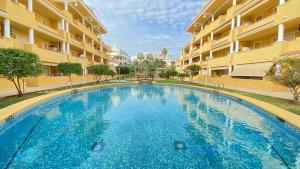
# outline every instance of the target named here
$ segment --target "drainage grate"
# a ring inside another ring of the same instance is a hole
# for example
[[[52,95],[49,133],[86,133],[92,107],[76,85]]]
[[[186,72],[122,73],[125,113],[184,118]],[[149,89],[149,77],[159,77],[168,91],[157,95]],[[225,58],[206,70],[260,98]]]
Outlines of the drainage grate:
[[[186,151],[187,149],[187,147],[184,141],[174,141],[174,147],[175,151]]]

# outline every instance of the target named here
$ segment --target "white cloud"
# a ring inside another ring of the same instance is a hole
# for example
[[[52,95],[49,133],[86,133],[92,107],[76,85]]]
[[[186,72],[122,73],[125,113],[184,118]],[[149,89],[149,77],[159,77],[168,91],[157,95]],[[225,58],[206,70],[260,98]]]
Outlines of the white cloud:
[[[175,57],[179,55],[181,48],[191,36],[190,34],[185,32],[185,29],[199,10],[201,5],[204,0],[84,0],[88,4],[97,10],[100,15],[100,21],[104,24],[108,31],[108,34],[104,36],[104,40],[110,44],[116,44],[119,46],[131,55],[135,55],[140,51],[158,52],[164,47],[168,48],[170,53]]]
[[[187,25],[195,15],[199,9],[202,3],[202,0],[106,0],[110,2],[100,3],[103,1],[95,0],[86,0],[88,4],[93,5],[94,7],[99,5],[102,11],[106,13],[108,12],[112,15],[119,17],[127,17],[134,20],[139,20],[146,21],[150,23],[166,24],[171,25],[175,27],[181,27]]]

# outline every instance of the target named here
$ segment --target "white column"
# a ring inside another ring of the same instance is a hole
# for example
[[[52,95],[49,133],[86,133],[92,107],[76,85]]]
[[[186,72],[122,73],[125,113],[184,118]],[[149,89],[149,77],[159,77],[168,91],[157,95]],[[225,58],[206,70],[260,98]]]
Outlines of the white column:
[[[284,24],[279,24],[278,29],[278,41],[280,42],[284,40],[284,31],[285,27],[284,29]]]
[[[95,61],[95,56],[96,55],[92,54],[92,59],[94,63]]]
[[[229,65],[228,74],[231,75],[232,71],[232,67],[233,66]]]
[[[190,54],[193,50],[193,45],[191,44],[189,48],[190,48],[189,52]]]
[[[201,37],[200,41],[200,45],[203,46],[203,38]]]
[[[209,68],[208,71],[208,77],[211,77],[211,68]]]
[[[61,19],[61,30],[63,30],[64,32],[65,28],[65,20],[63,19]]]
[[[279,0],[279,5],[281,5],[285,4],[285,0]]]
[[[233,4],[232,2],[233,6],[237,5],[237,1],[235,0],[233,0]]]
[[[4,19],[4,36],[8,38],[10,38],[11,37],[10,32],[10,20],[8,19]]]
[[[61,49],[62,53],[65,53],[66,52],[65,48],[66,48],[65,42],[61,42]]]
[[[209,59],[212,60],[213,56],[213,51],[211,49],[210,52]]]
[[[237,16],[237,27],[241,26],[241,15],[239,13]]]
[[[83,42],[87,41],[86,40],[86,36],[87,35],[83,34]]]
[[[214,32],[212,30],[211,35],[211,41],[215,40],[214,39]]]
[[[236,40],[236,42],[235,46],[236,44],[235,48],[235,52],[239,52],[239,49],[240,45],[239,40]]]
[[[68,32],[69,32],[69,23],[67,21],[65,24],[65,31]]]
[[[68,43],[67,42],[66,49],[67,54],[70,54],[70,44]]]
[[[235,28],[235,20],[236,19],[232,18],[231,25],[231,30],[234,30]]]
[[[201,26],[201,30],[205,29],[204,28],[202,23]]]
[[[192,58],[189,58],[188,62],[189,60],[189,64],[192,64]]]
[[[101,58],[101,63],[104,63],[104,61],[102,57]]]
[[[199,55],[200,58],[200,61],[202,61],[202,53],[200,53],[200,57]]]
[[[213,14],[211,20],[213,22],[215,18]]]
[[[29,30],[29,44],[34,44],[34,31],[31,27]]]
[[[234,53],[234,42],[231,42],[230,45],[230,54]]]
[[[32,0],[28,0],[28,11],[33,12],[33,5]]]
[[[86,58],[86,50],[84,50],[83,53],[84,58]]]
[[[67,11],[68,11],[68,2],[66,0],[64,3],[64,10]]]

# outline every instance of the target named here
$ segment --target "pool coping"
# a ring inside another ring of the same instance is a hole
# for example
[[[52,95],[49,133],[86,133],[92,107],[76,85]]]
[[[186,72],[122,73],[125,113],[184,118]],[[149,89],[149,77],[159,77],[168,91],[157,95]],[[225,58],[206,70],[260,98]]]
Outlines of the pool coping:
[[[9,106],[2,109],[0,109],[0,123],[4,123],[6,120],[20,112],[21,112],[37,104],[49,99],[65,94],[70,93],[75,89],[80,90],[84,90],[96,88],[101,88],[119,86],[127,85],[131,85],[138,84],[135,82],[130,82],[126,83],[123,83],[107,84],[91,86],[82,87],[78,88],[68,89],[47,94],[28,99],[14,104]],[[284,120],[288,123],[297,128],[300,129],[300,116],[288,111],[266,102],[262,101],[246,96],[222,90],[218,90],[217,92],[240,99],[256,106],[271,114]],[[154,83],[155,85],[159,85],[180,86],[185,87],[196,88],[205,90],[210,91],[216,91],[216,89],[213,89],[204,87],[189,85],[182,84],[164,83]]]
[[[9,119],[19,113],[26,110],[26,109],[38,104],[42,102],[50,99],[55,97],[70,93],[75,90],[79,90],[80,91],[90,89],[99,88],[112,87],[117,86],[128,85],[137,84],[134,82],[128,82],[126,83],[122,83],[106,84],[98,85],[88,86],[77,88],[63,90],[35,97],[28,99],[22,101],[11,105],[4,108],[0,109],[0,123],[5,123],[5,121]]]

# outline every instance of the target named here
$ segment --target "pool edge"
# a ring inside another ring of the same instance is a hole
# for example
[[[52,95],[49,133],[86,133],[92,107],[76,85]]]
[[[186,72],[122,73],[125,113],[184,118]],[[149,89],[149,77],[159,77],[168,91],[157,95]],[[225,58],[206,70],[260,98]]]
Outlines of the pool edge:
[[[227,91],[219,90],[220,93],[237,98],[241,99],[262,109],[271,114],[284,120],[293,126],[299,129],[300,129],[300,116],[295,114],[291,112],[278,107],[269,103],[245,96]],[[65,94],[69,93],[76,88],[72,89],[68,89],[39,96],[22,101],[9,106],[2,109],[0,109],[0,123],[4,122],[12,116],[13,116],[23,111],[27,108],[28,108],[48,99]],[[75,89],[82,90],[91,89],[99,87],[100,88],[105,87],[109,87],[127,85],[132,85],[137,84],[134,82],[128,82],[130,83],[114,84],[108,84],[92,86],[77,88]],[[179,86],[195,88],[197,88],[209,91],[215,91],[215,89],[208,88],[204,87],[189,85],[180,84],[166,83],[154,83],[154,85],[160,85]]]
[[[271,114],[284,120],[291,125],[299,129],[300,129],[300,116],[276,106],[266,102],[249,97],[234,93],[222,90],[217,90],[222,94],[223,94],[237,98],[247,102],[256,106]],[[189,85],[182,84],[164,83],[155,83],[158,85],[180,86],[195,88],[211,91],[216,91],[216,89],[213,89],[204,87]]]
[[[84,90],[96,88],[110,87],[117,86],[128,85],[137,84],[134,82],[127,82],[129,83],[124,83],[108,84],[98,85],[81,87],[79,88],[68,89],[51,93],[35,97],[28,99],[22,101],[11,105],[4,108],[0,109],[0,123],[3,123],[8,119],[13,116],[37,104],[47,100],[55,97],[58,96],[70,93],[75,89],[80,90]]]

